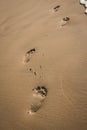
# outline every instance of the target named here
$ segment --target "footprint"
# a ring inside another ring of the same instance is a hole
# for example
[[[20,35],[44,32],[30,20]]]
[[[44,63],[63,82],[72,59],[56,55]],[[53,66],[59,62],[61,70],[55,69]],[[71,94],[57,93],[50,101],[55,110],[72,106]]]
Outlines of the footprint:
[[[60,7],[60,5],[58,5],[53,8],[53,12],[57,12]]]
[[[34,48],[30,50],[25,53],[24,60],[23,59],[24,63],[28,63],[33,55],[36,51],[36,49]]]
[[[33,114],[39,110],[42,106],[45,100],[48,93],[48,91],[46,87],[44,86],[37,86],[37,87],[32,89],[33,93],[34,103],[32,103],[28,112],[29,114]]]
[[[65,26],[67,24],[69,24],[67,23],[71,20],[70,19],[69,17],[65,17],[61,20],[61,24],[60,22],[61,26]]]

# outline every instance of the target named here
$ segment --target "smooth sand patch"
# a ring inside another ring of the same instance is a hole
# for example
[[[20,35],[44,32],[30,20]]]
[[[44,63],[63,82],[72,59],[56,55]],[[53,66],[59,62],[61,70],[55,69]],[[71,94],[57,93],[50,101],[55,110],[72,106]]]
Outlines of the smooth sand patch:
[[[84,7],[80,5],[79,1],[73,0],[66,0],[68,1],[60,0],[14,0],[0,0],[0,130],[87,130],[87,45],[86,41],[87,33],[87,17],[84,13]],[[46,86],[49,92],[43,104],[36,114],[31,116],[27,113],[32,103],[36,102],[36,106],[32,108],[35,110],[39,107],[40,104],[33,99],[32,92],[32,88],[39,86]],[[35,53],[30,54],[28,58],[29,58],[27,63],[23,64],[23,59],[27,51],[28,51],[34,48],[36,49]],[[61,28],[60,27],[61,20],[66,17],[70,17],[70,22],[66,24]],[[53,8],[58,5],[60,5],[56,12],[52,12]]]

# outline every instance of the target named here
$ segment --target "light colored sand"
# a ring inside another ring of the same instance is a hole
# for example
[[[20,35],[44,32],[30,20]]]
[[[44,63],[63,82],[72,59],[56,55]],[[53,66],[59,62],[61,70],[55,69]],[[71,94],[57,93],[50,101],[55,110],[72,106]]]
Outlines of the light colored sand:
[[[73,0],[55,0],[0,0],[0,130],[87,130],[87,41],[87,16],[83,14],[84,7],[80,6],[79,1]],[[32,101],[32,88],[38,85],[45,85],[48,89],[48,94],[43,106],[41,108],[35,115],[30,116],[27,112]],[[23,64],[23,58],[26,52],[35,47],[37,51],[28,64]],[[60,23],[61,19],[66,16],[70,17],[70,22],[65,26],[61,28]],[[60,5],[58,12],[53,12],[51,9],[57,5]],[[34,72],[38,72],[36,76],[28,69],[32,68]]]

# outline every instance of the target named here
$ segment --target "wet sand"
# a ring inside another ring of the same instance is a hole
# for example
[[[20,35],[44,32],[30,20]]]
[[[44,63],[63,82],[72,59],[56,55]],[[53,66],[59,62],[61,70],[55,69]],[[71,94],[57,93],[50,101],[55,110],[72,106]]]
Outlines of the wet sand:
[[[87,130],[87,45],[86,41],[87,33],[87,15],[84,14],[84,7],[79,4],[79,1],[73,0],[67,0],[66,2],[63,0],[25,0],[7,0],[9,1],[4,0],[2,1],[0,0],[0,130]],[[40,109],[33,115],[29,115],[28,112],[30,106],[34,100],[32,92],[32,89],[38,85],[41,86],[46,86],[48,93],[44,102]],[[24,62],[25,55],[27,51],[31,50],[32,48],[36,49],[35,53],[30,56],[28,63]],[[69,22],[62,26],[61,25],[61,20],[66,17],[70,18]],[[61,6],[55,12],[54,9],[57,5]]]

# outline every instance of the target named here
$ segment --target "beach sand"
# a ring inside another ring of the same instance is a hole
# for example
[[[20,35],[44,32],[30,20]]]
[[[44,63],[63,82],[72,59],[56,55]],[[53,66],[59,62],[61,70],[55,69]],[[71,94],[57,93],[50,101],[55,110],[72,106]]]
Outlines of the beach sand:
[[[79,1],[73,0],[18,0],[0,0],[0,130],[87,130],[87,41],[87,15],[84,14],[84,7],[79,4]],[[41,107],[37,112],[32,115],[28,113],[30,106],[34,100],[32,89],[38,85],[42,86],[46,86],[48,93],[44,102]],[[35,53],[31,54],[29,61],[25,62],[24,60],[26,52],[33,48],[35,48]],[[65,17],[69,17],[70,19],[63,27],[61,24],[61,20]],[[57,11],[54,10],[54,6],[60,5]]]

